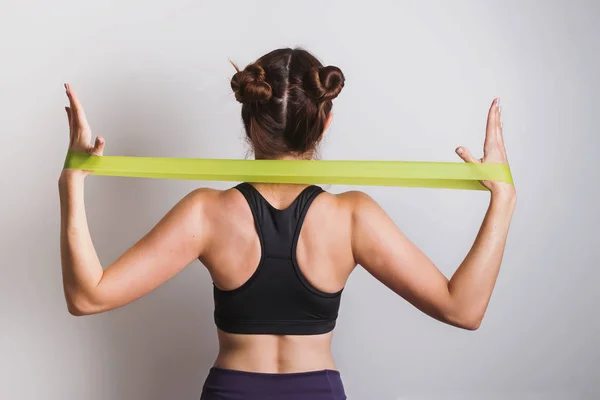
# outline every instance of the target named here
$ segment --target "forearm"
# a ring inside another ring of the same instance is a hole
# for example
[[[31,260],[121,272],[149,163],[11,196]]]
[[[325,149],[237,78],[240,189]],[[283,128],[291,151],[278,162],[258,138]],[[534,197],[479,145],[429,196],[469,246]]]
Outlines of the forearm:
[[[102,278],[103,270],[92,242],[87,222],[84,200],[84,175],[79,171],[64,170],[59,180],[59,189],[61,209],[61,224],[60,241],[63,282],[67,303],[71,312],[77,312],[79,308],[85,307],[85,303],[89,302],[91,294]]]
[[[472,247],[462,263],[450,280],[448,286],[456,316],[466,322],[466,326],[478,327],[485,313],[498,275],[504,251],[510,223],[516,202],[516,196],[512,190],[491,194],[490,203],[480,229]]]

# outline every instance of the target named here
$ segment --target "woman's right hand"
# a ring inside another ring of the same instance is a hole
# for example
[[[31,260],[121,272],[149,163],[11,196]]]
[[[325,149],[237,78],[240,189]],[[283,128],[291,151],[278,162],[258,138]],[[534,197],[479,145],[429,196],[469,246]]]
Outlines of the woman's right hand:
[[[65,83],[65,88],[67,96],[69,100],[70,106],[65,108],[68,119],[70,135],[69,150],[88,153],[89,155],[101,156],[104,148],[104,139],[98,136],[92,146],[91,142],[92,133],[83,108],[76,94],[71,85]]]
[[[508,165],[507,155],[503,139],[503,129],[501,117],[501,110],[499,104],[499,98],[495,98],[491,105],[488,115],[486,130],[486,135],[484,145],[484,154],[482,158],[476,159],[467,148],[461,146],[456,149],[456,152],[463,161],[473,163],[500,163]],[[500,193],[516,194],[514,185],[500,181],[481,181],[482,185],[489,189],[493,194]]]

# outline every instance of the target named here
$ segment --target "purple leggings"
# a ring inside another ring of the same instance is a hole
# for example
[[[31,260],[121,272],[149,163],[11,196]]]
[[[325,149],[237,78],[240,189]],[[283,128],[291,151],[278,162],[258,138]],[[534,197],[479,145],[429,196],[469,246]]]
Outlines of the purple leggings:
[[[204,384],[200,400],[310,400],[347,400],[341,378],[339,371],[329,369],[307,372],[278,374],[274,373],[259,373],[233,370],[216,367],[212,367]]]

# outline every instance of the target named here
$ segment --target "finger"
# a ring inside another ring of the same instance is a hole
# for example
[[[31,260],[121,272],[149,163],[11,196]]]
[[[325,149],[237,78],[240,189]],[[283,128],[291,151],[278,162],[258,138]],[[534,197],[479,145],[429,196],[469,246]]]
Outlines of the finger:
[[[67,115],[69,126],[70,129],[72,126],[72,118],[71,111],[70,107],[67,107],[66,105],[65,110]]]
[[[495,98],[492,103],[489,110],[486,128],[486,141],[491,138],[496,136],[496,132],[495,132],[498,119],[498,106],[499,98]]]
[[[97,136],[95,142],[94,147],[90,149],[90,155],[101,156],[103,153],[105,142],[104,140],[101,136]]]
[[[495,120],[496,118],[495,124],[494,131],[496,139],[500,140],[499,139],[499,132],[501,128],[501,107],[498,102],[498,104],[496,108],[496,115]]]
[[[498,145],[497,123],[498,119],[499,102],[499,98],[495,98],[492,103],[489,111],[486,129],[486,133],[484,141],[484,154],[487,154],[493,151]]]
[[[505,160],[507,158],[506,156],[506,152],[504,143],[503,130],[503,120],[502,115],[503,107],[499,105],[498,108],[498,113],[496,131],[496,137],[498,146]]]
[[[64,84],[71,103],[71,107],[73,115],[75,116],[75,120],[76,124],[79,128],[87,128],[88,124],[86,116],[80,101],[74,90],[70,84]]]
[[[75,126],[75,118],[73,114],[72,109],[69,107],[65,107],[67,111],[68,119],[69,123],[69,127],[72,133]]]
[[[467,148],[460,146],[455,150],[459,157],[464,161],[470,163],[479,163],[480,161],[481,160],[475,158]]]
[[[502,111],[503,111],[502,107],[499,107],[499,116],[497,134],[498,134],[498,138],[503,144],[503,122]]]
[[[70,84],[67,84],[67,93],[71,102],[72,106],[73,113],[79,126],[86,125],[87,122],[83,108],[79,99],[73,88],[72,88]]]
[[[76,107],[73,97],[72,98],[70,87],[67,83],[64,84],[70,107],[68,107],[69,109],[70,123],[70,127],[73,132],[74,127],[75,128],[77,120],[76,111],[75,113]]]
[[[73,142],[73,137],[72,120],[71,111],[69,107],[65,107],[65,110],[67,115],[69,126],[69,146],[71,146]]]
[[[70,105],[70,109],[72,110],[74,109],[74,105],[72,97],[70,91],[69,85],[66,82],[64,85],[65,89],[65,92],[68,98]]]
[[[70,109],[69,107],[65,107],[65,109],[68,119],[69,125],[70,127],[71,121],[71,116]]]
[[[496,129],[496,136],[499,143],[503,146],[503,130],[502,113],[502,109],[500,106],[499,111],[498,121]]]

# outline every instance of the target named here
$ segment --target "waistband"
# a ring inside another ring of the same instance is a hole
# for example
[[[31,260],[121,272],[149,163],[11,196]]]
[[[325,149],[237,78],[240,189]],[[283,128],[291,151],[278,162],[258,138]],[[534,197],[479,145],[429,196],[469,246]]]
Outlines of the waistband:
[[[342,400],[346,398],[340,372],[336,370],[328,369],[289,373],[270,373],[254,372],[222,368],[218,366],[211,367],[203,388],[203,400],[222,399],[244,399],[253,400],[274,398],[279,399]]]
[[[210,372],[222,374],[228,374],[246,376],[250,376],[260,378],[265,378],[282,379],[294,377],[306,377],[318,375],[323,375],[342,376],[338,370],[328,369],[317,370],[300,372],[286,373],[273,373],[255,372],[223,368],[215,365],[216,366],[211,367]]]

